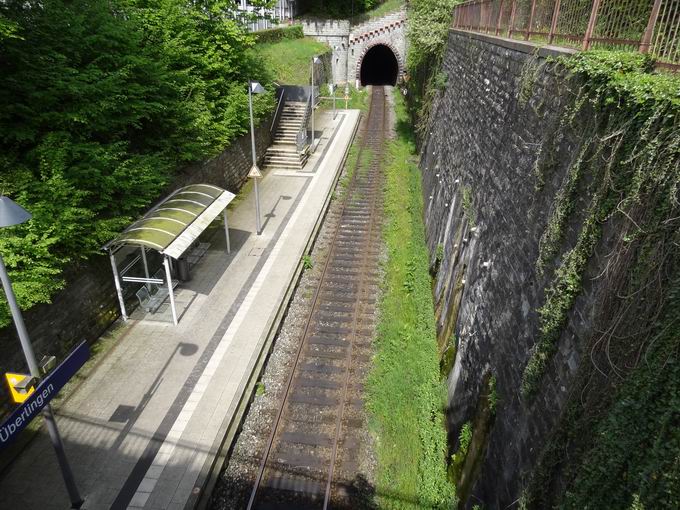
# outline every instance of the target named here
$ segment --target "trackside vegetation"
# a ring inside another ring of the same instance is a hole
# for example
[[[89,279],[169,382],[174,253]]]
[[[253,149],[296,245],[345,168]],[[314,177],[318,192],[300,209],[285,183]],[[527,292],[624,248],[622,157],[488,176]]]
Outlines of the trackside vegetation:
[[[376,451],[378,462],[375,491],[379,508],[390,509],[452,508],[455,500],[455,489],[446,479],[446,437],[443,412],[445,392],[440,376],[429,270],[429,260],[422,219],[423,208],[419,173],[414,155],[415,149],[403,99],[396,93],[398,126],[396,139],[388,144],[386,168],[385,211],[386,215],[385,238],[388,255],[385,267],[384,295],[381,302],[374,367],[368,378],[367,386],[370,427],[376,439]]]

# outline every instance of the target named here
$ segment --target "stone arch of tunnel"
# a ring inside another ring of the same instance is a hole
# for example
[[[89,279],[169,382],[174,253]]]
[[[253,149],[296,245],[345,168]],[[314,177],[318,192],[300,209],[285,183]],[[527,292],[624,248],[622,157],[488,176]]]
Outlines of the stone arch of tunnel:
[[[367,48],[357,65],[357,79],[362,86],[371,85],[396,85],[401,72],[402,64],[398,53],[390,44],[382,43],[378,43]]]

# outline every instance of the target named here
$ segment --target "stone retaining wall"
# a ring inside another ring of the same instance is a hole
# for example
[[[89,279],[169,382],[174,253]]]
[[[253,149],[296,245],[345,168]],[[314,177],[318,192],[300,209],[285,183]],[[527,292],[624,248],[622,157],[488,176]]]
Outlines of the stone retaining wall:
[[[584,290],[576,301],[536,396],[526,400],[520,393],[523,372],[533,346],[539,337],[537,309],[544,304],[544,291],[550,275],[542,276],[535,270],[540,238],[547,223],[555,196],[581,143],[578,133],[564,132],[555,156],[556,164],[543,188],[537,185],[534,168],[540,145],[547,132],[555,131],[572,95],[563,92],[570,81],[545,64],[545,58],[564,53],[554,48],[540,49],[531,44],[451,30],[442,70],[449,76],[445,90],[434,103],[429,137],[424,141],[421,158],[424,190],[426,229],[435,277],[434,293],[439,341],[442,348],[449,342],[457,345],[457,353],[448,380],[447,424],[453,444],[463,424],[479,415],[480,396],[488,393],[488,377],[495,376],[499,402],[468,507],[474,502],[485,508],[515,508],[524,483],[567,400],[579,363],[589,361],[584,349],[591,337],[597,281],[592,278],[602,269],[591,264],[584,277]],[[580,225],[571,223],[566,230],[566,245],[572,245]],[[607,230],[593,260],[600,261],[607,252]]]

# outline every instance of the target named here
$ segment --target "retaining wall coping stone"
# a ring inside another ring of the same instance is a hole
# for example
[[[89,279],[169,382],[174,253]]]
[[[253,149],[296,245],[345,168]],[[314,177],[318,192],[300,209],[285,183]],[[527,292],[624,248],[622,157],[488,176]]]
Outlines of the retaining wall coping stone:
[[[542,45],[529,41],[524,41],[486,34],[477,33],[459,29],[450,29],[450,32],[492,44],[501,47],[528,54],[535,54],[542,58],[574,55],[579,52],[578,50],[550,45]]]

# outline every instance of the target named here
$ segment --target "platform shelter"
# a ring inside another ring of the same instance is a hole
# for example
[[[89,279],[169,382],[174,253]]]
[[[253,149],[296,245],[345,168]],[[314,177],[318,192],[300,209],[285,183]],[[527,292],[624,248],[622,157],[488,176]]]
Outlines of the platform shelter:
[[[227,215],[227,206],[235,198],[234,194],[216,186],[208,184],[194,184],[179,189],[160,202],[140,219],[129,226],[116,238],[103,247],[109,254],[117,293],[123,319],[128,320],[122,285],[123,282],[144,284],[137,293],[140,304],[146,306],[147,311],[154,311],[165,299],[169,298],[174,325],[178,324],[178,320],[174,296],[174,288],[179,281],[173,277],[173,269],[178,270],[184,256],[197,248],[197,241],[199,237],[219,215],[223,215],[227,252],[230,253],[230,240]],[[162,258],[162,269],[152,276],[150,273],[147,255],[149,250],[157,252]],[[129,256],[129,247],[139,248],[139,254],[126,261],[125,266],[119,269],[117,255],[124,249]],[[143,265],[143,276],[133,276],[127,273],[141,260]]]

